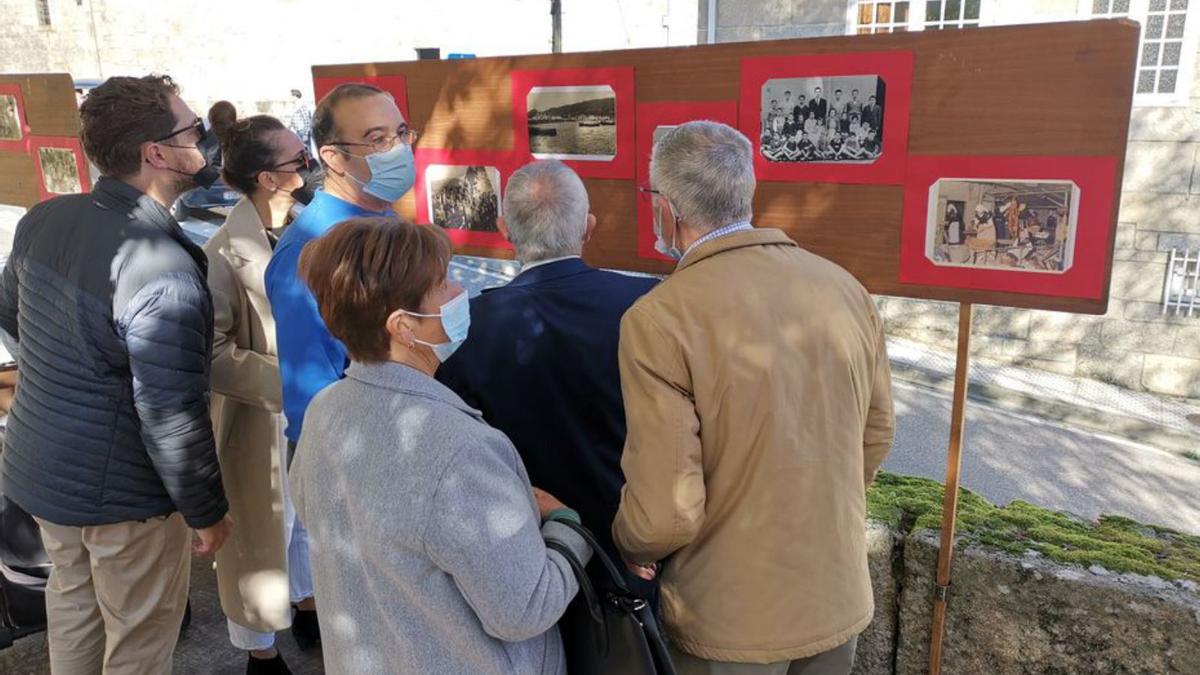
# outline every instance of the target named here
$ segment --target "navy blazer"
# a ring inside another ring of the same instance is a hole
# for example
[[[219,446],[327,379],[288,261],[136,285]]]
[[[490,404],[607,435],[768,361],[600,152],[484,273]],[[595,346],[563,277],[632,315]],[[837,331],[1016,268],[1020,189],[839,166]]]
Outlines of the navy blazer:
[[[523,272],[505,286],[486,290],[471,302],[471,326],[467,341],[437,372],[436,378],[460,395],[466,403],[480,410],[488,423],[508,435],[524,462],[533,485],[549,492],[580,513],[582,521],[597,536],[614,560],[622,566],[610,535],[624,480],[620,467],[626,429],[617,358],[620,320],[627,309],[658,282],[654,279],[595,270],[576,257],[539,266]],[[635,582],[635,589],[649,598],[653,587]],[[604,581],[594,560],[590,568],[595,581]]]

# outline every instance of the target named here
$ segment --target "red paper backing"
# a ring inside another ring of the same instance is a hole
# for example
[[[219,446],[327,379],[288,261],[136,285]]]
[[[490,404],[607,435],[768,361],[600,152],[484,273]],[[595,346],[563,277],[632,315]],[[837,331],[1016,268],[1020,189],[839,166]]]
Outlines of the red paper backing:
[[[533,161],[528,132],[528,113],[525,100],[531,88],[542,86],[609,85],[616,95],[617,152],[613,159],[608,162],[563,160],[582,177],[613,179],[633,179],[635,171],[635,98],[634,69],[630,67],[577,69],[529,71],[516,70],[511,73],[512,101],[514,132],[514,153],[525,162]]]
[[[1055,297],[1103,298],[1109,265],[1108,257],[1112,234],[1112,211],[1117,188],[1116,181],[1117,161],[1110,157],[949,157],[915,156],[909,158],[902,228],[900,278],[902,283],[1018,293]],[[930,187],[942,178],[969,179],[1072,180],[1080,190],[1074,262],[1070,270],[1058,274],[937,266],[925,257],[926,220]]]
[[[649,168],[651,153],[653,149],[653,133],[658,126],[676,125],[695,120],[708,120],[736,126],[738,109],[737,103],[733,101],[701,101],[691,102],[671,101],[664,102],[638,103],[637,108],[637,183],[640,188],[649,185]],[[656,238],[653,232],[652,202],[647,195],[638,194],[637,210],[638,256],[642,258],[674,262],[669,258],[658,253],[654,247]]]
[[[0,140],[0,151],[9,152],[28,153],[30,146],[30,129],[21,87],[17,84],[0,84],[0,94],[13,95],[17,102],[18,120],[22,133],[22,139],[17,141],[7,140]]]
[[[40,154],[39,149],[43,147],[70,149],[75,157],[79,180],[82,194],[90,191],[90,178],[87,161],[79,139],[71,137],[27,136],[31,153],[34,159],[36,170],[38,174],[38,183],[39,195],[43,201],[60,195],[48,191],[45,186],[45,179],[40,160]]]
[[[371,84],[391,94],[394,98],[400,111],[406,120],[410,120],[408,108],[406,78],[402,75],[379,75],[377,76],[322,77],[314,78],[314,95],[318,102],[335,87],[340,84],[352,82]]]
[[[740,129],[753,143],[756,173],[759,180],[878,184],[900,184],[904,182],[913,76],[913,53],[908,51],[890,51],[841,54],[748,58],[741,62],[740,82],[741,86]],[[886,107],[884,111],[882,156],[869,165],[771,162],[761,155],[761,88],[768,79],[779,78],[848,76],[855,75],[878,75],[884,79],[887,89]]]
[[[425,174],[427,167],[433,164],[448,165],[472,165],[493,166],[499,170],[501,185],[501,200],[509,178],[520,165],[509,152],[496,151],[429,149],[417,148],[415,152],[415,166],[417,173],[415,186],[416,212],[417,223],[432,225],[431,216],[428,209],[427,196],[428,187],[425,183]],[[498,233],[451,229],[443,229],[456,246],[471,245],[500,249],[513,250],[512,246],[502,234]]]

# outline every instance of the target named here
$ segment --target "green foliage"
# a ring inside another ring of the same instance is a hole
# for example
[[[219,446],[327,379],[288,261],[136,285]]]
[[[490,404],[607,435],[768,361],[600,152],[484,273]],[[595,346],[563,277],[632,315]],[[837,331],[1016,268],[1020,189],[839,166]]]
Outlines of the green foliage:
[[[1035,550],[1050,560],[1086,566],[1098,565],[1115,572],[1130,572],[1170,579],[1189,579],[1200,582],[1200,538],[1160,527],[1145,525],[1124,517],[1103,516],[1096,522],[1086,522],[1063,513],[1047,510],[1020,500],[1000,508],[964,488],[959,494],[957,534],[961,545],[975,543],[1018,555]],[[940,528],[944,489],[943,484],[926,479],[881,473],[868,493],[868,518],[906,532]]]

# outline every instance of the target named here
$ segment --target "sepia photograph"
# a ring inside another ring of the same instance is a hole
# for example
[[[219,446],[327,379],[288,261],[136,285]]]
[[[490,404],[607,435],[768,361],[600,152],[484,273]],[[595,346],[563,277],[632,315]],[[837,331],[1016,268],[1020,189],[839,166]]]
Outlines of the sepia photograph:
[[[54,194],[72,194],[82,192],[77,160],[75,153],[71,149],[48,147],[42,147],[38,150],[44,185],[47,192]]]
[[[526,98],[530,147],[533,156],[540,159],[563,159],[593,161],[610,161],[617,153],[616,95],[612,87],[605,85],[590,86],[568,86],[532,87]]]
[[[926,240],[926,255],[935,265],[1050,273],[1062,273],[1071,268],[1080,191],[1071,181],[1042,181],[941,179],[930,190]]]
[[[496,221],[501,212],[501,191],[500,172],[496,167],[434,164],[426,168],[425,181],[427,186],[428,212],[433,223],[447,229],[465,230],[481,232],[498,232]]]
[[[884,110],[886,106],[886,89],[884,80],[879,75],[847,76],[768,79],[762,87],[762,107],[760,152],[768,161],[782,163],[872,164],[882,155]]]
[[[23,136],[21,126],[17,100],[15,96],[8,94],[0,94],[0,140],[9,141],[21,140]]]

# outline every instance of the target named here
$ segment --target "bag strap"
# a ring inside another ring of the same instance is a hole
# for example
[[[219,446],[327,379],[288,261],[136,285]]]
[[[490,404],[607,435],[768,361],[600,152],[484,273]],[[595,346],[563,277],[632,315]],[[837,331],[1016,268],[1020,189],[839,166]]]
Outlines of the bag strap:
[[[644,631],[654,659],[656,664],[658,675],[677,675],[667,644],[665,637],[652,610],[646,605],[641,608],[639,612]]]
[[[609,641],[607,620],[599,598],[586,572],[584,565],[570,548],[560,542],[548,539],[545,544],[548,549],[556,551],[565,559],[575,575],[577,582],[593,624],[593,630],[598,633],[603,655],[607,655],[609,650]]]
[[[623,594],[633,595],[623,575],[618,567],[603,549],[593,533],[581,524],[564,518],[554,517],[553,521],[566,526],[583,538],[593,550],[593,556],[599,560],[611,579],[615,587]]]

